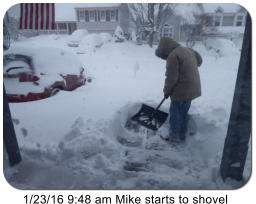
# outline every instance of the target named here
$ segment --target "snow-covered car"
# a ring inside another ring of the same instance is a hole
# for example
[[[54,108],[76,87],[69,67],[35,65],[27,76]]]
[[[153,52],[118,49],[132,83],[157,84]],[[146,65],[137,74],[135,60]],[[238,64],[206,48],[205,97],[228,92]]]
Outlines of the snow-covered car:
[[[75,31],[74,31],[69,38],[69,42],[68,40],[67,45],[70,47],[79,47],[79,45],[81,41],[84,37],[88,35],[88,31],[85,29],[79,29]]]
[[[71,91],[85,84],[86,78],[84,75],[84,69],[76,56],[69,52],[68,51],[55,48],[40,47],[34,48],[21,46],[17,46],[12,49],[11,48],[6,52],[4,54],[3,60],[4,64],[3,68],[4,76],[4,83],[9,103],[10,102],[22,102],[38,100],[52,96],[61,90]]]

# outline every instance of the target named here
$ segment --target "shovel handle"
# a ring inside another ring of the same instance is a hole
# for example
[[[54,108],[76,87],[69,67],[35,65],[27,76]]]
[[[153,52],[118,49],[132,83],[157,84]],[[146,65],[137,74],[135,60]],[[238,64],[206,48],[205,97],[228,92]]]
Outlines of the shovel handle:
[[[155,111],[157,111],[165,100],[165,96],[160,103],[156,108]]]

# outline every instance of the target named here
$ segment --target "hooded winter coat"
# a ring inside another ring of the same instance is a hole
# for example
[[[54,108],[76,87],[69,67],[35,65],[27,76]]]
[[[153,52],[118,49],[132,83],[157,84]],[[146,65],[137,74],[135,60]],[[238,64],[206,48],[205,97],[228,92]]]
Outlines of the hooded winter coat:
[[[201,86],[199,73],[198,68],[202,63],[202,59],[199,53],[192,49],[188,48],[182,46],[172,39],[167,37],[163,37],[160,41],[157,49],[155,55],[167,61],[166,65],[165,82],[164,88],[163,90],[165,95],[169,95],[172,100],[179,101],[186,101],[194,99],[201,96]]]

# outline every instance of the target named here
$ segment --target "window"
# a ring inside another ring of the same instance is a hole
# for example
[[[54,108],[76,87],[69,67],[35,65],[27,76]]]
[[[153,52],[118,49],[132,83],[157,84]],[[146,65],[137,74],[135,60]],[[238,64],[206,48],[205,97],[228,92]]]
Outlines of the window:
[[[168,25],[165,25],[162,30],[161,35],[161,37],[169,37],[173,38],[173,27]]]
[[[85,21],[85,11],[78,11],[79,13],[79,21]]]
[[[3,68],[4,68],[4,76],[17,75],[21,73],[24,73],[31,74],[32,72],[30,65],[27,62],[19,60],[12,60],[14,61],[10,61],[5,64]],[[7,59],[6,61],[8,61]]]
[[[95,21],[95,11],[89,11],[89,21]]]
[[[243,26],[243,22],[244,16],[242,15],[238,15],[240,16],[237,16],[236,22],[236,26]]]
[[[67,28],[67,24],[65,23],[58,23],[58,30],[66,30]]]
[[[214,21],[214,26],[220,26],[221,24],[221,16],[215,16]]]
[[[225,26],[233,26],[234,25],[234,21],[235,17],[233,16],[223,16],[223,20],[222,25]]]
[[[100,11],[100,21],[106,21],[106,11]]]
[[[114,10],[111,10],[110,13],[110,20],[112,21],[116,21],[116,15]]]
[[[213,16],[207,15],[209,16],[205,16],[204,18],[204,22],[205,26],[212,26],[213,24]]]

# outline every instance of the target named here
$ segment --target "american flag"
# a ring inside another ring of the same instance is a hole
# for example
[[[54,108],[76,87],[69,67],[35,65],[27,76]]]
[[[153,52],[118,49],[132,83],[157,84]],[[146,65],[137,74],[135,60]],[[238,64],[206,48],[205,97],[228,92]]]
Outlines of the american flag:
[[[29,29],[42,30],[55,29],[55,7],[54,3],[21,3],[20,6],[20,24],[19,28],[22,29]]]

